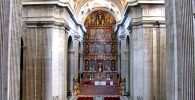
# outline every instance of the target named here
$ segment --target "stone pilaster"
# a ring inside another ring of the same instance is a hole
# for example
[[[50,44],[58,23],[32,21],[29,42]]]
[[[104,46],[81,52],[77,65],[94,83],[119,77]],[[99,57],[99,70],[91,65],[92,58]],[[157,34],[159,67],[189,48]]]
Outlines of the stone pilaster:
[[[140,100],[138,99],[147,100],[164,100],[163,98],[166,91],[164,89],[166,88],[164,84],[164,82],[166,82],[165,78],[166,50],[166,41],[165,24],[164,5],[160,3],[154,1],[155,5],[146,4],[142,5],[141,3],[137,6],[133,6],[129,9],[129,11],[127,7],[127,12],[125,12],[127,18],[125,19],[123,24],[124,28],[120,28],[118,32],[120,33],[117,34],[122,34],[119,32],[122,32],[127,30],[130,29],[129,37],[130,43],[130,61],[125,61],[127,58],[126,54],[122,54],[123,53],[125,53],[125,48],[127,48],[127,45],[123,46],[127,43],[123,42],[122,41],[123,47],[123,52],[121,52],[121,58],[126,62],[123,62],[125,67],[126,64],[126,69],[129,69],[129,71],[126,71],[124,75],[128,75],[129,79],[130,94],[130,98],[134,100]],[[128,63],[130,63],[130,66],[128,66]],[[129,75],[127,74],[130,73]]]
[[[193,17],[193,4],[194,0],[165,0],[166,2],[166,15],[167,35],[167,71],[167,100],[194,100],[195,98],[195,76],[194,71],[195,61],[194,38],[195,40]]]
[[[67,64],[67,78],[68,76],[67,83],[67,88],[68,96],[74,95],[73,94],[73,79],[76,73],[75,72],[75,67],[76,69],[75,63],[75,59],[74,57],[75,53],[75,49],[74,51],[75,48],[74,47],[75,43],[74,45],[75,40],[74,42],[74,37],[72,36],[70,32],[69,31],[70,36],[69,34],[67,45],[67,52],[68,50],[67,61],[68,61]]]
[[[25,87],[24,100],[35,100],[33,99],[42,100],[54,100],[52,99],[62,100],[66,98],[66,64],[65,60],[67,59],[66,56],[66,44],[67,37],[64,26],[60,26],[52,24],[44,24],[40,23],[37,25],[27,25],[26,32],[24,37],[26,46],[26,48],[24,51],[25,60],[24,58],[25,66]]]
[[[130,69],[128,68],[130,68],[128,59],[129,55],[128,52],[129,52],[127,48],[127,44],[126,41],[127,43],[126,39],[126,35],[125,34],[118,36],[120,37],[121,47],[120,53],[121,55],[120,54],[121,58],[121,76],[124,77],[125,77],[125,86],[126,84],[125,89],[126,94],[124,95],[126,95],[130,92],[129,89],[130,86],[129,81],[129,77],[130,71],[129,73]]]
[[[74,74],[77,78],[78,75],[78,71],[79,73],[78,69],[79,63],[78,64],[79,60],[78,62],[79,58],[79,44],[80,34],[79,36],[77,32],[75,36],[74,34],[74,53],[75,51],[74,56],[74,60],[75,74]]]
[[[24,13],[23,17],[25,21],[26,26],[25,24],[26,30],[25,28],[24,42],[26,45],[26,49],[24,50],[25,56],[24,62],[25,64],[25,93],[23,93],[24,97],[23,100],[63,100],[67,99],[67,68],[68,38],[68,34],[67,30],[71,29],[70,28],[67,23],[64,19],[65,16],[61,16],[62,13],[62,15],[66,13],[68,17],[67,12],[65,8],[59,8],[54,5],[56,4],[52,4],[50,5],[44,5],[32,6],[24,5]],[[56,17],[61,17],[59,18]]]
[[[21,12],[22,8],[21,4],[21,0],[1,0],[0,3],[0,100],[20,100],[20,92],[21,78],[20,76],[22,72],[21,71],[21,67],[22,67],[20,62],[21,54],[21,45],[22,19]]]
[[[62,83],[63,83],[62,86],[64,87],[62,87],[64,91],[62,93],[65,95],[62,95],[64,99],[67,99],[67,73],[68,61],[67,63],[68,59],[67,61],[68,58],[67,54],[68,56],[68,44],[67,46],[68,42],[68,32],[69,28],[65,28],[65,35],[64,40],[65,38],[64,44],[65,42],[65,46],[64,53],[65,51],[64,56],[64,63],[65,65],[63,69],[64,70],[63,73],[64,71],[63,76],[64,78],[62,79],[64,79]]]

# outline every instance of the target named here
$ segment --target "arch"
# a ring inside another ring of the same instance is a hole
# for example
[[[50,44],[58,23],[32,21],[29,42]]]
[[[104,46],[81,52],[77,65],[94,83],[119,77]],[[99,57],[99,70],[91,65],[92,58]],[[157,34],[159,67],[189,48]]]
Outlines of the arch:
[[[97,10],[91,13],[86,17],[84,25],[85,25],[87,29],[87,26],[97,27],[106,26],[112,26],[112,27],[116,24],[116,20],[112,14],[104,10]],[[104,24],[100,25],[97,25],[96,22],[98,20],[104,21]],[[101,19],[98,19],[99,16],[101,16]]]
[[[67,57],[68,55],[67,60],[67,95],[70,96],[72,95],[73,91],[73,82],[74,68],[72,65],[73,61],[73,40],[71,36],[69,36],[68,41],[68,50],[67,48],[68,52],[68,53]]]
[[[80,41],[79,40],[78,51],[78,78],[79,80],[78,80],[80,84],[80,81],[82,70],[82,45]]]
[[[97,11],[101,11],[99,10],[107,12],[112,15],[115,19],[117,21],[119,21],[119,18],[117,18],[116,14],[113,13],[113,12],[106,8],[100,7],[99,8],[95,8],[84,16],[83,15],[82,20],[84,21],[83,24],[85,22],[88,16]]]
[[[20,99],[23,100],[23,97],[24,93],[23,95],[24,91],[23,93],[24,86],[23,86],[25,82],[24,81],[23,75],[24,76],[25,76],[24,73],[24,64],[23,66],[24,62],[24,51],[23,46],[24,48],[24,42],[22,38],[21,39],[21,45],[20,50],[21,48],[20,53]]]
[[[126,61],[128,73],[127,77],[128,75],[127,79],[127,82],[128,88],[126,92],[128,93],[125,95],[130,95],[130,40],[129,36],[127,36],[126,41],[126,57],[127,61],[126,59],[127,63]]]
[[[88,2],[96,1],[94,0],[75,0],[75,1],[74,5],[75,3],[74,7],[76,12],[80,11],[80,10],[83,6],[84,5]],[[118,7],[121,12],[125,6],[127,2],[127,0],[106,0],[110,2],[111,2]],[[70,0],[72,1],[74,0]]]
[[[103,10],[108,12],[112,14],[115,18],[115,19],[117,22],[121,20],[121,12],[117,5],[111,1],[105,1],[105,0],[100,2],[99,0],[92,0],[94,1],[89,1],[85,2],[79,10],[78,15],[79,21],[83,22],[83,24],[87,16],[91,14],[93,12],[99,10]]]
[[[68,49],[71,50],[73,49],[73,40],[71,36],[69,36],[68,41]]]
[[[125,49],[129,51],[130,49],[130,40],[129,36],[127,36],[126,41],[126,46],[127,48]]]

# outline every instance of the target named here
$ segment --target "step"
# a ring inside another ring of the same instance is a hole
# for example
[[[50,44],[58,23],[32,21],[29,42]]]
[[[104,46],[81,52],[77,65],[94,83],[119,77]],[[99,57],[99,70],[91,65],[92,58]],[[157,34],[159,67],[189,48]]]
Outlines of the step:
[[[124,96],[114,95],[108,95],[104,96],[100,95],[92,96],[94,95],[86,95],[88,96],[84,95],[80,95],[71,99],[68,100],[128,100],[128,97]]]
[[[118,95],[118,86],[85,86],[87,87],[81,86],[80,89],[80,95]]]

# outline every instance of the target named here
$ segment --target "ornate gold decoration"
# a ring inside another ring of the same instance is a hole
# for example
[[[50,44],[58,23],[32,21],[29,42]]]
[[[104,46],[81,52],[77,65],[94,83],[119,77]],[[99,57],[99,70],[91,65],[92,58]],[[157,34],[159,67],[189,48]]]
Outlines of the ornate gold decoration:
[[[75,95],[79,95],[80,91],[79,87],[78,78],[76,76],[73,78],[74,84],[74,88],[73,86],[74,94]]]
[[[87,18],[85,22],[85,26],[92,26],[90,25],[97,26],[113,26],[116,22],[114,17],[110,14],[105,11],[97,11],[93,13],[88,17]]]
[[[105,11],[103,11],[99,10],[101,11],[96,11],[91,14],[86,18],[85,25],[88,31],[87,32],[85,36],[86,37],[84,41],[85,52],[84,53],[85,67],[85,71],[89,71],[90,69],[90,65],[89,63],[91,59],[94,59],[95,61],[95,68],[97,72],[98,70],[98,62],[101,61],[102,61],[102,66],[101,70],[103,71],[106,69],[103,67],[107,66],[105,64],[105,60],[108,59],[108,60],[112,60],[112,62],[116,62],[116,59],[114,59],[116,54],[115,53],[117,52],[113,52],[116,45],[115,44],[116,41],[115,34],[113,34],[113,27],[116,23],[115,18],[109,13]],[[111,63],[110,67],[111,71],[114,71],[112,67],[116,67],[116,63]],[[107,50],[106,45],[110,45],[110,50],[107,54]],[[93,51],[95,52],[90,52],[90,48],[96,49]],[[95,45],[94,48],[89,46],[91,45]],[[109,35],[109,39],[108,37]]]

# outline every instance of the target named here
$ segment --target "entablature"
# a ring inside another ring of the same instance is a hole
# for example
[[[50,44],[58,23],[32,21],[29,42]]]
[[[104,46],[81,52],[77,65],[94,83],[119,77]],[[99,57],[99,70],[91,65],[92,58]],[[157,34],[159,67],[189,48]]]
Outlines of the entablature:
[[[23,15],[24,21],[26,24],[41,23],[45,23],[43,24],[50,23],[55,23],[56,25],[61,24],[65,24],[65,26],[69,26],[71,30],[78,30],[79,27],[84,35],[85,31],[86,32],[85,26],[78,22],[78,21],[75,17],[73,10],[68,2],[56,1],[25,1],[23,2],[22,2],[24,9],[24,13]]]

